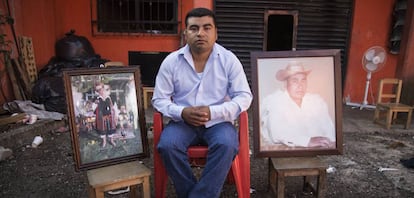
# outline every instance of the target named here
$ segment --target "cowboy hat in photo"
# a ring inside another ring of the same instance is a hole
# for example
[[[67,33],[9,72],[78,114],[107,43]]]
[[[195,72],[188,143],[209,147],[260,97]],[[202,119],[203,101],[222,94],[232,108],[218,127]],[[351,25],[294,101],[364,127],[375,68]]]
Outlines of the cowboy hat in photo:
[[[296,74],[301,73],[307,75],[312,71],[310,70],[306,70],[302,63],[301,62],[293,61],[291,62],[289,62],[289,63],[285,69],[283,69],[279,70],[276,74],[276,79],[280,81],[284,81],[289,77]]]

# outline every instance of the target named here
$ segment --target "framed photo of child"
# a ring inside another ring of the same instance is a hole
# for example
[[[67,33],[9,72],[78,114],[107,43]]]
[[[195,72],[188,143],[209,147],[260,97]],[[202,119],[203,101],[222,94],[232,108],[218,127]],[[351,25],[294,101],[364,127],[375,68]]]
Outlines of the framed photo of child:
[[[294,157],[336,154],[342,153],[342,98],[340,58],[340,50],[305,50],[301,51],[277,51],[251,52],[252,78],[252,86],[255,91],[254,96],[253,111],[254,145],[255,157]]]
[[[140,157],[146,157],[148,154],[148,149],[147,132],[142,100],[142,91],[140,81],[140,72],[139,67],[115,67],[113,68],[96,68],[65,70],[63,72],[63,76],[66,94],[68,118],[70,127],[72,144],[76,166],[76,170],[86,170],[115,164],[123,162],[135,160]]]

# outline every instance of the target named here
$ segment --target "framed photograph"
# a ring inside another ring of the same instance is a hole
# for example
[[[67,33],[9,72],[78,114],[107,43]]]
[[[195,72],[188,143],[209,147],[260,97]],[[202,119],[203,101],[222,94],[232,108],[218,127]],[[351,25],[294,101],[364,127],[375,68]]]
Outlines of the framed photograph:
[[[305,50],[303,51],[279,51],[251,52],[252,80],[252,88],[254,93],[253,112],[253,119],[254,157],[294,157],[342,154],[343,147],[342,126],[342,96],[341,75],[340,50]]]
[[[73,152],[77,170],[86,170],[115,164],[135,160],[138,158],[148,156],[148,149],[147,132],[142,100],[142,93],[140,81],[140,72],[139,67],[116,67],[112,68],[94,68],[70,70],[63,71],[63,76],[68,107],[67,113],[70,127]]]

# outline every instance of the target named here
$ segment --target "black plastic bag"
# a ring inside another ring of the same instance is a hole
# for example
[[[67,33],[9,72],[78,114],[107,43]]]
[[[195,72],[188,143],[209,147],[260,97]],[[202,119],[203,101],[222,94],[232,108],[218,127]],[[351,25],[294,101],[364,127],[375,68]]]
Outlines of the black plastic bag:
[[[67,109],[66,102],[63,79],[60,77],[49,76],[51,77],[46,77],[39,79],[36,83],[33,88],[33,95],[32,100],[36,103],[40,104],[44,104],[46,111],[53,111],[62,113],[66,113]]]
[[[51,58],[47,64],[38,72],[38,79],[32,89],[33,96],[32,97],[33,102],[43,104],[48,111],[53,111],[62,113],[66,113],[67,109],[66,99],[62,75],[62,70],[70,68],[85,68],[102,67],[107,60],[102,58],[97,54],[95,52],[90,42],[84,37],[75,35],[74,31],[70,31],[65,37],[56,42],[55,49],[56,56]]]

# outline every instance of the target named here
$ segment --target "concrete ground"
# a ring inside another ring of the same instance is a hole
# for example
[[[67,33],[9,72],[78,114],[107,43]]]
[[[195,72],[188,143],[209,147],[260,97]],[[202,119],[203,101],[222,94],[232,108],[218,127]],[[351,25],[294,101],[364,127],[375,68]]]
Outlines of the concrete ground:
[[[414,197],[414,170],[403,167],[399,160],[414,157],[414,122],[409,129],[403,129],[402,125],[394,125],[388,130],[372,121],[374,110],[366,109],[361,110],[347,106],[343,106],[343,117],[342,121],[344,149],[343,155],[325,156],[319,156],[329,166],[331,171],[327,175],[327,190],[326,197]],[[32,125],[20,125],[0,126],[0,146],[13,149],[12,157],[0,162],[0,197],[87,197],[87,180],[85,171],[75,172],[71,144],[70,131],[62,132],[62,128],[68,127],[64,121],[40,121]],[[252,192],[251,197],[275,197],[268,189],[268,158],[256,158],[251,156],[251,184]],[[286,197],[314,197],[313,194],[301,192],[301,179],[293,177],[286,180]],[[152,154],[152,135],[149,131],[148,136],[150,151],[150,157],[142,159],[143,164],[153,171]],[[225,184],[221,197],[237,197],[234,185]],[[36,134],[44,136],[44,142],[36,149],[28,147]],[[146,121],[152,123],[152,108],[146,111]],[[170,182],[168,188],[168,197],[176,197]],[[105,197],[126,197],[126,194],[117,196],[106,194]],[[253,138],[251,137],[251,149],[253,152]],[[252,124],[250,125],[250,136],[253,132]],[[153,185],[151,177],[152,194],[155,190]],[[252,122],[252,115],[248,117]]]

